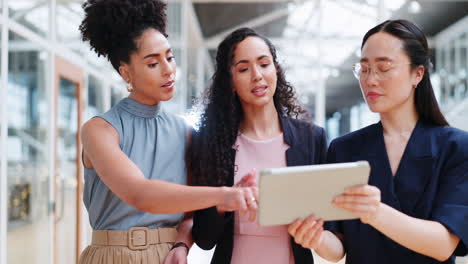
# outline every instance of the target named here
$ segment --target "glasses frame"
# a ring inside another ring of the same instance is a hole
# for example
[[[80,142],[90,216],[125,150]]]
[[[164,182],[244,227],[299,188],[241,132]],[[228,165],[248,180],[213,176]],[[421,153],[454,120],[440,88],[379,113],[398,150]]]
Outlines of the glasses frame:
[[[372,73],[373,73],[376,79],[379,80],[386,80],[386,78],[382,78],[382,71],[374,68],[378,68],[371,64],[366,63],[369,65],[370,72],[366,77],[361,79],[361,75],[359,73],[361,66],[362,62],[358,62],[354,64],[353,63],[352,70],[353,74],[356,79],[360,81],[361,80],[367,79],[368,76]],[[395,68],[396,66],[403,65],[411,65],[414,63],[392,63],[388,61],[383,62],[391,65],[392,66],[388,71]],[[380,72],[380,76],[379,74]]]

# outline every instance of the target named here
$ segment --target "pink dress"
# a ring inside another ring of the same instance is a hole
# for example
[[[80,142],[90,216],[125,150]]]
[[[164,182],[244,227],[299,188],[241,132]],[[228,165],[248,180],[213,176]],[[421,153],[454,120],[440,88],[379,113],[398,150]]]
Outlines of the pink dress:
[[[287,231],[287,225],[266,227],[262,227],[257,223],[248,222],[248,215],[242,217],[236,212],[235,217],[234,231],[233,252],[231,262],[233,264],[247,264],[251,263],[260,264],[281,264],[294,263],[294,259],[290,243],[290,237]],[[236,183],[244,176],[254,168],[258,170],[265,168],[286,167],[286,156],[285,152],[289,147],[284,141],[282,134],[271,139],[263,141],[254,140],[242,134],[237,137],[235,145],[237,150],[235,162],[235,168],[234,183]],[[255,179],[257,183],[259,179]]]

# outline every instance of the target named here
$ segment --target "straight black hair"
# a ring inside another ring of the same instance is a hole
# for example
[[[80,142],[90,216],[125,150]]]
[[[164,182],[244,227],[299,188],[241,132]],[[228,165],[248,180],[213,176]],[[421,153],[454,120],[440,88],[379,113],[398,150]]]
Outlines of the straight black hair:
[[[385,32],[400,39],[403,44],[403,50],[409,58],[413,69],[422,65],[425,69],[424,76],[416,88],[415,93],[415,106],[420,119],[437,126],[449,126],[449,124],[441,112],[434,94],[433,88],[430,79],[430,70],[432,65],[430,59],[430,53],[427,40],[425,35],[420,28],[410,21],[404,20],[388,20],[369,30],[365,35],[362,42],[361,50],[369,37],[379,32]]]

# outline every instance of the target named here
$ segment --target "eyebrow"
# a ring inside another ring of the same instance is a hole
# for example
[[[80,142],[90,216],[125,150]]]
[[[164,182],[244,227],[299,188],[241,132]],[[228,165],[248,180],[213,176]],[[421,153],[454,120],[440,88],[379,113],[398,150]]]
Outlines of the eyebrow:
[[[392,61],[394,60],[388,57],[384,56],[382,57],[377,57],[375,60],[379,62],[382,61],[394,62]],[[367,58],[363,58],[359,61],[362,62],[367,62],[370,60]]]
[[[153,53],[149,54],[143,57],[143,60],[150,57],[159,57],[161,56],[160,53]],[[170,48],[166,50],[165,54],[171,53],[172,51],[172,49]]]
[[[246,60],[241,60],[237,62],[234,66],[234,67],[241,63],[247,63],[250,61]],[[269,56],[267,55],[262,55],[258,57],[257,60],[257,61],[262,59],[265,58],[269,58]]]

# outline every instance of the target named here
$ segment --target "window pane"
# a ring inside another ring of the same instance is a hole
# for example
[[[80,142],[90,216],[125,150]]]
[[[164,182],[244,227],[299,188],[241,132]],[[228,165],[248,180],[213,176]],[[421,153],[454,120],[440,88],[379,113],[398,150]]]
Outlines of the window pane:
[[[81,6],[83,1],[67,0],[63,0],[61,1],[56,1],[57,4],[56,9],[56,18],[55,22],[57,33],[57,41],[63,44],[70,49],[80,54],[83,53],[83,48],[85,46],[81,39],[79,30],[79,26],[84,16],[84,12]]]
[[[50,258],[49,251],[51,232],[49,226],[49,221],[51,214],[49,210],[49,184],[48,165],[50,156],[48,152],[48,119],[50,110],[48,106],[45,79],[46,62],[48,54],[35,44],[20,37],[13,33],[9,33],[9,40],[10,44],[8,70],[8,79],[7,112],[9,125],[7,143],[7,174],[8,230],[7,241],[8,263],[12,264],[29,263],[48,263]],[[12,43],[20,43],[22,48],[17,51]],[[28,254],[24,254],[24,249],[28,249]]]
[[[91,75],[89,75],[88,82],[88,105],[86,109],[86,115],[85,119],[87,120],[97,115],[101,114],[105,111],[104,106],[104,88],[102,84],[98,79]]]
[[[119,92],[119,88],[112,87],[111,90],[111,107],[117,104],[123,97],[123,93],[121,92]]]
[[[49,30],[49,19],[50,1],[38,0],[12,0],[8,2],[9,12],[9,16],[11,20],[13,20],[30,29],[41,36],[46,37]]]

